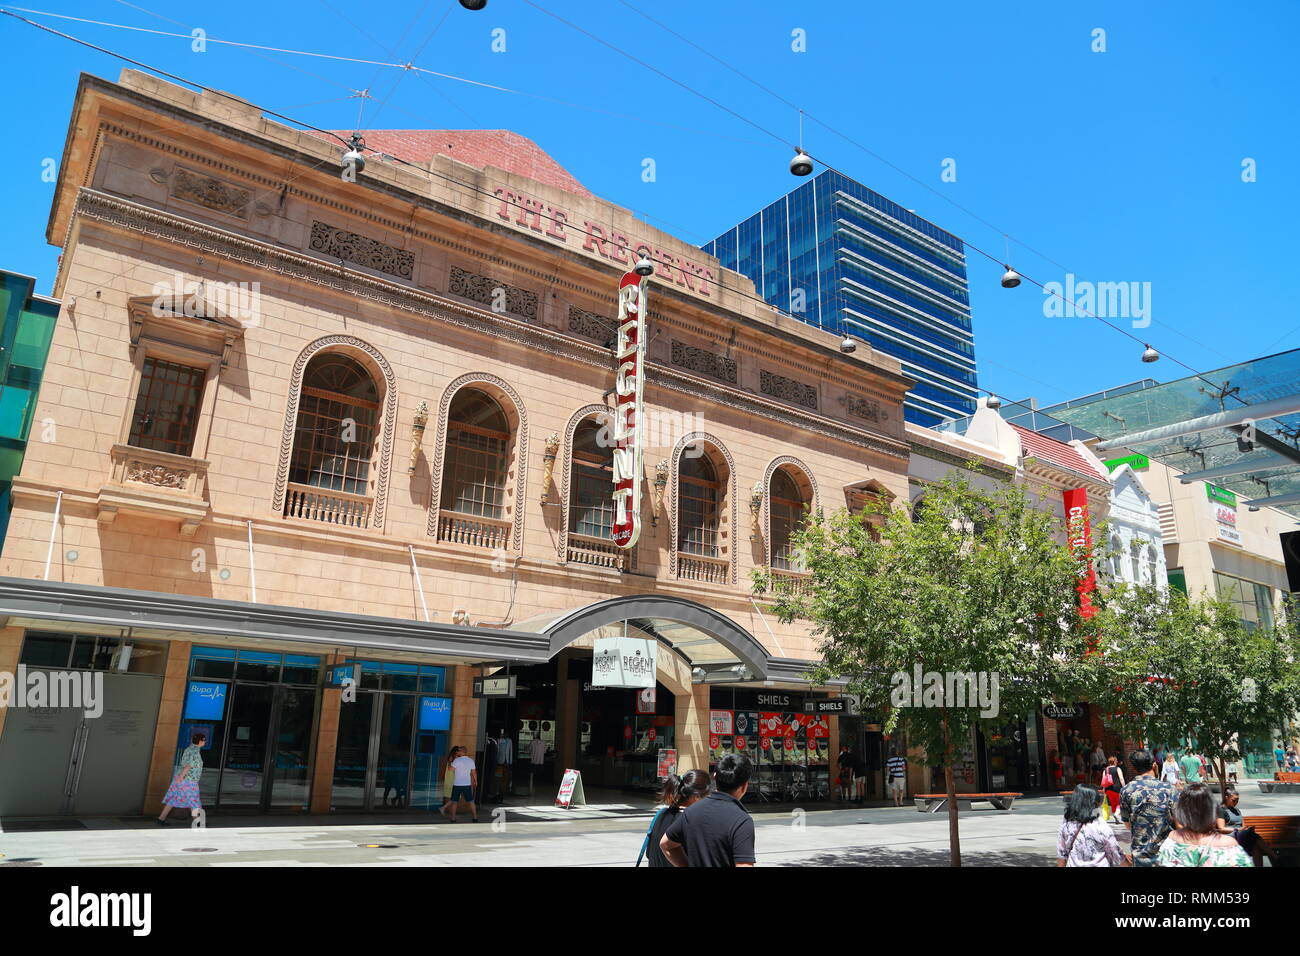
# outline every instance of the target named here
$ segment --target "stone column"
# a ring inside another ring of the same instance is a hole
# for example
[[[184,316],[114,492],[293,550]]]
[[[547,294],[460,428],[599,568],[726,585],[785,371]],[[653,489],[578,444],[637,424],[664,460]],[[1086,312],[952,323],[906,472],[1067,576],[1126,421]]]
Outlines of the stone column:
[[[323,688],[318,717],[316,722],[315,757],[310,793],[309,812],[315,814],[327,814],[330,810],[332,799],[332,785],[337,749],[338,726],[343,692],[343,688]],[[342,655],[331,654],[325,658],[324,667],[331,668],[343,663],[345,659]]]
[[[575,768],[577,764],[577,747],[580,716],[578,712],[580,694],[577,681],[569,678],[568,657],[565,651],[557,661],[556,742],[556,784],[560,780],[565,770]]]
[[[0,630],[0,671],[16,676],[24,633],[24,629],[20,627],[6,627]],[[5,718],[8,708],[0,706],[0,734],[2,734]]]
[[[144,813],[155,815],[161,812],[163,798],[170,784],[175,768],[179,729],[182,719],[190,662],[191,642],[182,640],[170,640],[144,804]],[[207,766],[204,773],[216,773],[216,768]]]
[[[702,684],[691,685],[691,693],[675,694],[675,715],[674,719],[679,773],[692,769],[709,770],[708,728],[709,686]]]

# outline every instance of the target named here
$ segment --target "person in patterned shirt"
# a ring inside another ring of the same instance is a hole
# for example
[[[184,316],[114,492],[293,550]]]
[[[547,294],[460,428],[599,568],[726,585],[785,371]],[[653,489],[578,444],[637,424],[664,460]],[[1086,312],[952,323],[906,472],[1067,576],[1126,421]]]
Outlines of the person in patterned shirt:
[[[1178,799],[1178,792],[1174,785],[1156,777],[1153,771],[1154,758],[1150,751],[1144,749],[1133,752],[1129,757],[1136,777],[1121,790],[1120,807],[1122,816],[1132,835],[1131,860],[1134,867],[1156,866],[1161,845],[1174,827],[1173,808]]]

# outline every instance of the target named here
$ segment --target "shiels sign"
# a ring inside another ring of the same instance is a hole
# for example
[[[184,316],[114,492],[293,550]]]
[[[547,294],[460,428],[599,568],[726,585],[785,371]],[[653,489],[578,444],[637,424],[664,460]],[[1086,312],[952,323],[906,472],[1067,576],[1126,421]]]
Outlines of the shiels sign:
[[[611,538],[618,548],[631,549],[638,540],[641,524],[641,486],[644,450],[640,425],[644,383],[646,344],[646,278],[630,270],[620,280],[616,362],[613,465],[614,499],[615,511]]]
[[[647,688],[655,687],[656,665],[656,642],[652,640],[621,637],[595,639],[593,651],[592,687]]]

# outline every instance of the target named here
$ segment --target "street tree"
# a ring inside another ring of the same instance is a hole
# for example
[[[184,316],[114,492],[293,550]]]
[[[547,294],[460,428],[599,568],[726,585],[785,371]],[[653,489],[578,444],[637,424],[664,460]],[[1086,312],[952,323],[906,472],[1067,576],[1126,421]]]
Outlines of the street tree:
[[[1092,621],[1101,651],[1088,661],[1095,669],[1089,680],[1088,696],[1108,714],[1106,721],[1129,737],[1158,746],[1186,746],[1202,753],[1213,765],[1221,787],[1226,786],[1226,763],[1240,759],[1243,739],[1268,738],[1300,707],[1300,637],[1293,621],[1273,627],[1248,627],[1233,604],[1206,594],[1191,600],[1176,588],[1161,589],[1146,585],[1119,585],[1109,591]]]
[[[1060,520],[1016,486],[976,487],[969,474],[957,474],[929,486],[913,513],[882,500],[858,513],[811,514],[794,538],[794,555],[809,577],[797,588],[760,570],[755,573],[755,588],[774,596],[776,614],[785,622],[803,618],[812,624],[822,659],[811,678],[820,682],[843,680],[864,705],[886,712],[885,733],[905,732],[911,744],[923,746],[931,764],[944,765],[952,866],[961,862],[954,764],[971,743],[973,728],[997,729],[1037,709],[1045,701],[1069,696],[1080,678],[1090,639],[1079,623],[1080,558],[1063,543],[1066,531]]]

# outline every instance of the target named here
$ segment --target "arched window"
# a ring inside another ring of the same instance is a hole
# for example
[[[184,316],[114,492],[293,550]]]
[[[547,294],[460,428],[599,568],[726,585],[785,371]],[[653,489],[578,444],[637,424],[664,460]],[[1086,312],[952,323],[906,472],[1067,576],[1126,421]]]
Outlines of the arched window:
[[[1108,561],[1112,578],[1117,581],[1124,581],[1122,572],[1123,550],[1122,542],[1118,534],[1111,537],[1110,548],[1111,553],[1109,554]]]
[[[369,495],[380,395],[374,379],[362,364],[348,355],[334,352],[324,352],[313,357],[304,370],[288,480],[293,484],[359,496]],[[301,496],[289,495],[285,513],[299,515],[303,508],[293,503]],[[329,517],[314,513],[323,520],[334,520],[340,516]],[[316,495],[315,506],[319,507],[324,499]],[[337,523],[356,524],[355,520],[342,520]]]
[[[784,469],[779,468],[772,473],[769,490],[771,566],[776,569],[802,571],[802,567],[791,551],[791,540],[805,518],[805,504],[804,497],[791,474]]]
[[[713,558],[719,557],[719,526],[722,487],[715,468],[707,454],[701,454],[698,445],[683,450],[679,466],[680,498],[678,509],[677,547],[679,552]]]
[[[457,392],[449,408],[446,437],[446,452],[440,502],[442,511],[492,519],[500,521],[505,519],[505,500],[511,436],[509,421],[501,406],[485,392],[467,387]]]
[[[1158,580],[1158,557],[1156,547],[1152,544],[1147,545],[1147,557],[1149,570],[1150,582],[1153,586],[1159,587],[1163,582]]]
[[[589,418],[580,423],[574,432],[571,458],[569,520],[569,533],[607,540],[611,538],[614,513],[612,474],[613,453],[611,447],[603,447],[599,439],[602,429],[598,418]]]
[[[1129,567],[1130,579],[1134,584],[1141,584],[1141,579],[1143,562],[1142,545],[1139,539],[1133,539],[1130,543]]]

